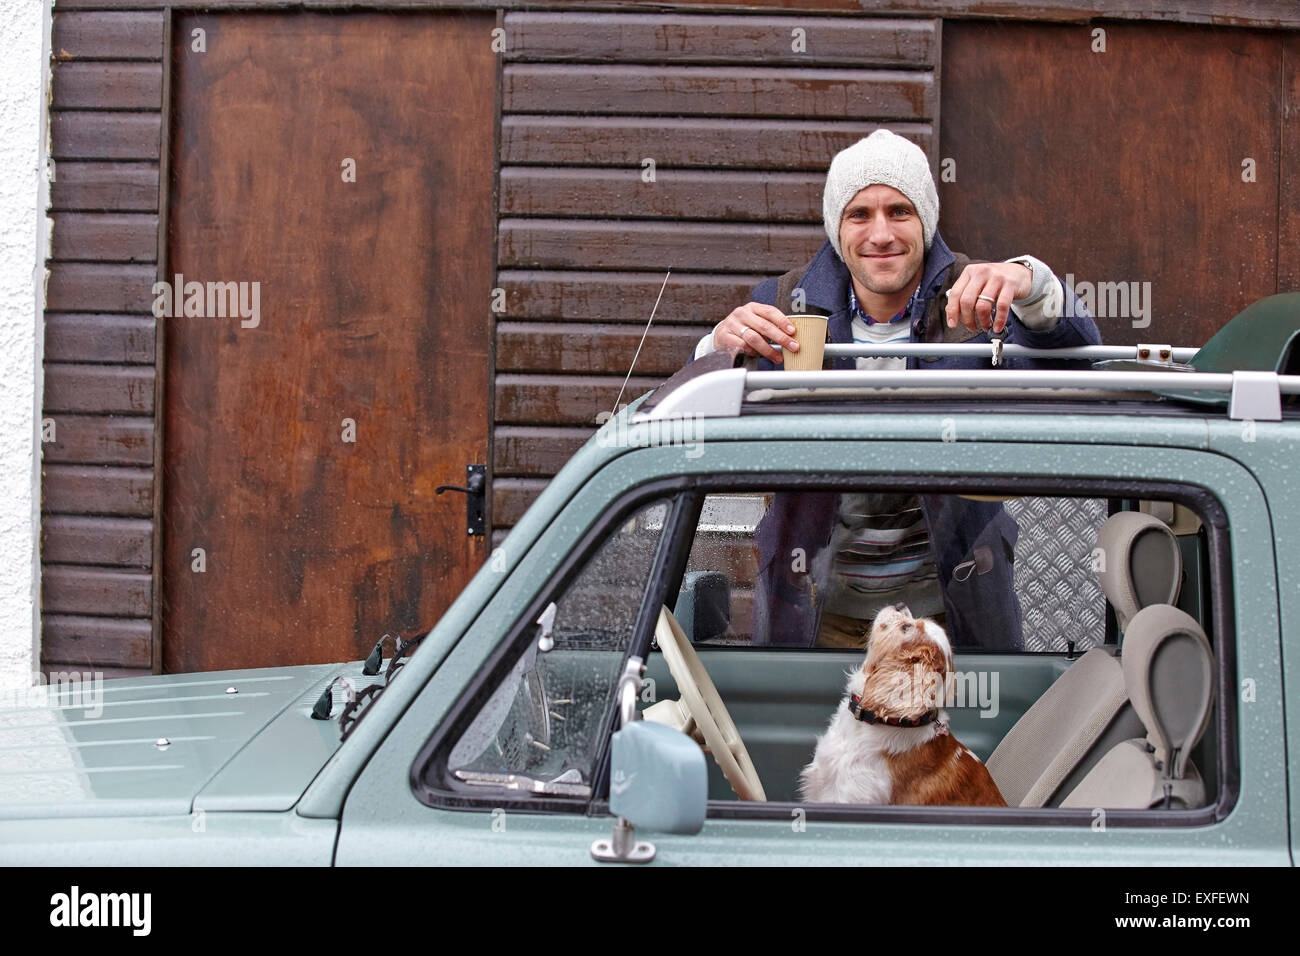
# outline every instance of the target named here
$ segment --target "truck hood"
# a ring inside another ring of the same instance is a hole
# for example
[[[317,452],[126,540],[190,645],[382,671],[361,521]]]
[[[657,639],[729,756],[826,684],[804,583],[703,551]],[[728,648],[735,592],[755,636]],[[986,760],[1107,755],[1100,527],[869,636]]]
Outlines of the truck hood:
[[[311,720],[312,706],[335,677],[350,677],[357,691],[377,679],[361,676],[361,663],[286,667],[54,684],[0,696],[0,819],[23,818],[187,814],[195,810],[273,810],[290,808],[339,746],[338,702],[329,720]]]

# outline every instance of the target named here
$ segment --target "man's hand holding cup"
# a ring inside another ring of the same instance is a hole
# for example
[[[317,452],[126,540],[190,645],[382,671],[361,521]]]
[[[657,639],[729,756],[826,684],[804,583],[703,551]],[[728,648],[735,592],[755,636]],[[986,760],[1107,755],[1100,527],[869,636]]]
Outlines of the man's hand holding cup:
[[[747,354],[764,357],[777,364],[782,362],[782,350],[797,352],[799,347],[795,337],[796,328],[779,309],[773,306],[755,302],[750,302],[733,310],[715,329],[713,339],[714,348],[718,350],[739,347]],[[778,350],[772,343],[782,347]]]

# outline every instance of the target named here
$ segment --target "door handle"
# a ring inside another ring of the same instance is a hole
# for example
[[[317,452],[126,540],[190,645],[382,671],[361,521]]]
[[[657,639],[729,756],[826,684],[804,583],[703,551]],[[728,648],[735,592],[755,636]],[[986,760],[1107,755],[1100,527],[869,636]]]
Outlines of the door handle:
[[[485,534],[486,468],[484,464],[472,464],[466,466],[466,486],[443,485],[436,487],[435,494],[440,495],[447,490],[466,494],[466,518],[467,534],[471,536],[481,536]]]

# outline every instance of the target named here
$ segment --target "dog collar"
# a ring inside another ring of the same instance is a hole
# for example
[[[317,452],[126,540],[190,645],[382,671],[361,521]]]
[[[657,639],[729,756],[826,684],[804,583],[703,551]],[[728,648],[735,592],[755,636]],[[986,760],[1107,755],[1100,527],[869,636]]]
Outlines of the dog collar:
[[[860,697],[852,694],[847,705],[849,711],[855,719],[868,723],[911,728],[924,726],[934,722],[938,719],[939,711],[935,708],[918,718],[895,718],[878,715],[862,705]]]

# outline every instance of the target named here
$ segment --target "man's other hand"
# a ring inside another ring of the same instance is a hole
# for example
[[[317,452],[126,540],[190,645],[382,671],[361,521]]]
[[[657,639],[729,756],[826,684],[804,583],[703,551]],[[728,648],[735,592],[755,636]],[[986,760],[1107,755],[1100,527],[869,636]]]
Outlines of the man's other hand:
[[[715,350],[738,347],[748,354],[762,356],[777,364],[782,362],[781,352],[772,343],[778,344],[785,350],[798,351],[798,344],[793,336],[796,328],[776,306],[750,302],[735,309],[714,330],[713,343]]]
[[[990,329],[1000,333],[1005,328],[1013,300],[1027,297],[1031,291],[1033,274],[1028,267],[1019,263],[972,263],[964,269],[947,294],[946,316],[947,326],[955,328],[958,322],[975,332]]]

